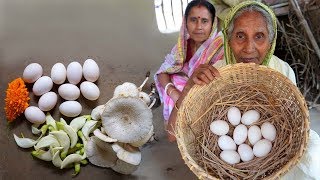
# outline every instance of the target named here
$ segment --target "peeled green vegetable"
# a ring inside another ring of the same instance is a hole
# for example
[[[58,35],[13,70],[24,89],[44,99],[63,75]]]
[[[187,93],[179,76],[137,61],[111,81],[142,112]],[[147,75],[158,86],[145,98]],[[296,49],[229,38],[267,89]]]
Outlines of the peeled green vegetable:
[[[91,121],[87,121],[82,128],[82,130],[81,130],[83,134],[87,141],[88,139],[89,141],[89,134],[94,131],[97,127],[98,123],[98,121],[90,120]]]
[[[47,151],[41,150],[43,149],[39,149],[35,151],[31,151],[33,152],[31,153],[33,156],[45,161],[52,161],[52,154],[50,149]]]
[[[47,147],[59,147],[60,145],[60,144],[57,139],[52,135],[50,134],[40,139],[36,145],[34,146],[35,150],[36,150]]]
[[[14,134],[13,133],[14,137],[14,138],[18,146],[22,148],[29,148],[34,146],[34,145],[39,141],[28,138],[21,138]]]
[[[58,141],[61,147],[63,147],[63,149],[62,153],[66,155],[70,146],[70,141],[69,137],[66,132],[65,132],[61,130],[59,131],[53,131],[48,134],[52,134]]]
[[[91,118],[91,116],[89,115],[84,115],[73,119],[70,123],[70,125],[76,132],[83,127],[87,120]]]
[[[86,154],[82,155],[76,154],[71,154],[69,155],[63,160],[60,168],[62,169],[73,163],[78,163],[82,160],[86,158]]]
[[[70,145],[71,148],[73,148],[76,144],[78,140],[78,138],[77,134],[72,127],[66,124],[60,123],[62,122],[57,122],[58,129],[60,129],[66,132],[68,135],[70,139],[71,144]]]
[[[53,130],[57,130],[56,122],[53,118],[49,112],[48,112],[46,116],[46,125],[48,125],[52,126]]]

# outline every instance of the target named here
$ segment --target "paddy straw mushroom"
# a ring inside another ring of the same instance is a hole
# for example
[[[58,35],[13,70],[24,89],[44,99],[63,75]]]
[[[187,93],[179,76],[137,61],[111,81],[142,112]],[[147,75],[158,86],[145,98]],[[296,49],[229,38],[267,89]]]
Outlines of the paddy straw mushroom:
[[[106,133],[112,138],[116,139],[121,142],[128,143],[133,143],[141,140],[145,138],[145,136],[149,133],[152,126],[152,118],[153,116],[151,111],[145,103],[138,98],[132,97],[119,97],[117,98],[113,98],[106,103],[105,108],[103,112],[101,117],[102,121],[102,125]]]

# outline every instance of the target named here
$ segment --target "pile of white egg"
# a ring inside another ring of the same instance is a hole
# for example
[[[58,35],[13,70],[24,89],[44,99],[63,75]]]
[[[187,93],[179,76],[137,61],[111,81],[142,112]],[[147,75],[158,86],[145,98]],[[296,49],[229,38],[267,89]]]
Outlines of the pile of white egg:
[[[255,110],[251,110],[247,111],[241,116],[240,110],[236,107],[230,107],[227,113],[227,117],[229,122],[222,120],[217,120],[213,121],[210,125],[210,130],[215,134],[219,136],[218,141],[218,145],[221,149],[220,158],[227,163],[232,165],[242,162],[240,161],[246,162],[251,160],[255,157],[264,157],[271,151],[272,147],[272,143],[276,137],[276,127],[269,122],[262,123],[261,127],[254,125],[260,120],[260,113]],[[229,123],[235,127],[232,134],[233,138],[228,135],[230,127],[229,128]]]
[[[87,59],[82,66],[80,63],[75,61],[68,64],[67,68],[61,63],[54,64],[51,70],[51,76],[43,76],[43,69],[41,65],[37,63],[32,63],[27,66],[24,70],[23,75],[23,80],[27,83],[34,83],[32,88],[33,94],[40,97],[38,103],[38,107],[34,106],[30,106],[24,112],[26,119],[33,123],[40,124],[45,121],[45,116],[44,112],[52,110],[57,104],[58,96],[55,92],[52,91],[53,83],[59,85],[58,93],[65,101],[59,105],[59,109],[60,113],[68,117],[75,117],[79,115],[82,111],[82,107],[80,103],[76,100],[80,97],[80,93],[87,99],[92,101],[97,99],[100,95],[100,91],[98,87],[94,82],[99,78],[100,74],[99,68],[96,62],[91,59]],[[83,76],[86,79],[78,86],[80,87],[76,86],[81,82]],[[67,79],[68,83],[65,83]]]

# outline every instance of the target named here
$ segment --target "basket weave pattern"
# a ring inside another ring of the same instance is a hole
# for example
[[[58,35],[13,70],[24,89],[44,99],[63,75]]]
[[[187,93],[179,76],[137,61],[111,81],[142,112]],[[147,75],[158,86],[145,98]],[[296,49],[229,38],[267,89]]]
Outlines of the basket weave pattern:
[[[305,150],[307,145],[309,130],[309,115],[305,100],[296,86],[292,84],[290,80],[283,76],[282,74],[264,66],[260,66],[253,64],[249,64],[237,63],[239,64],[225,66],[219,70],[221,77],[204,86],[194,86],[190,91],[183,101],[178,112],[176,133],[177,143],[183,159],[190,169],[201,179],[274,179],[278,178],[289,170],[294,165],[299,161]],[[209,128],[211,122],[218,119],[227,121],[230,128],[228,135],[232,137],[234,127],[227,120],[227,111],[230,106],[235,106],[240,109],[242,114],[248,110],[254,109],[260,112],[261,116],[259,121],[254,124],[260,126],[267,121],[273,124],[276,128],[277,134],[276,139],[272,144],[272,151],[266,156],[260,158],[256,157],[252,160],[247,162],[241,162],[235,165],[230,165],[221,160],[219,155],[221,151],[217,144],[218,136],[213,134]]]

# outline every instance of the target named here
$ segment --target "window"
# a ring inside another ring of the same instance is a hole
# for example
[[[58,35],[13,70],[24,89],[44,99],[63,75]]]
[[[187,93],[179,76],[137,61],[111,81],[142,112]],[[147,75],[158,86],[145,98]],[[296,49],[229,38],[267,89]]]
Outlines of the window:
[[[183,15],[185,11],[187,4],[192,0],[154,0],[156,18],[159,31],[162,33],[169,33],[178,32],[180,29],[183,18]]]

